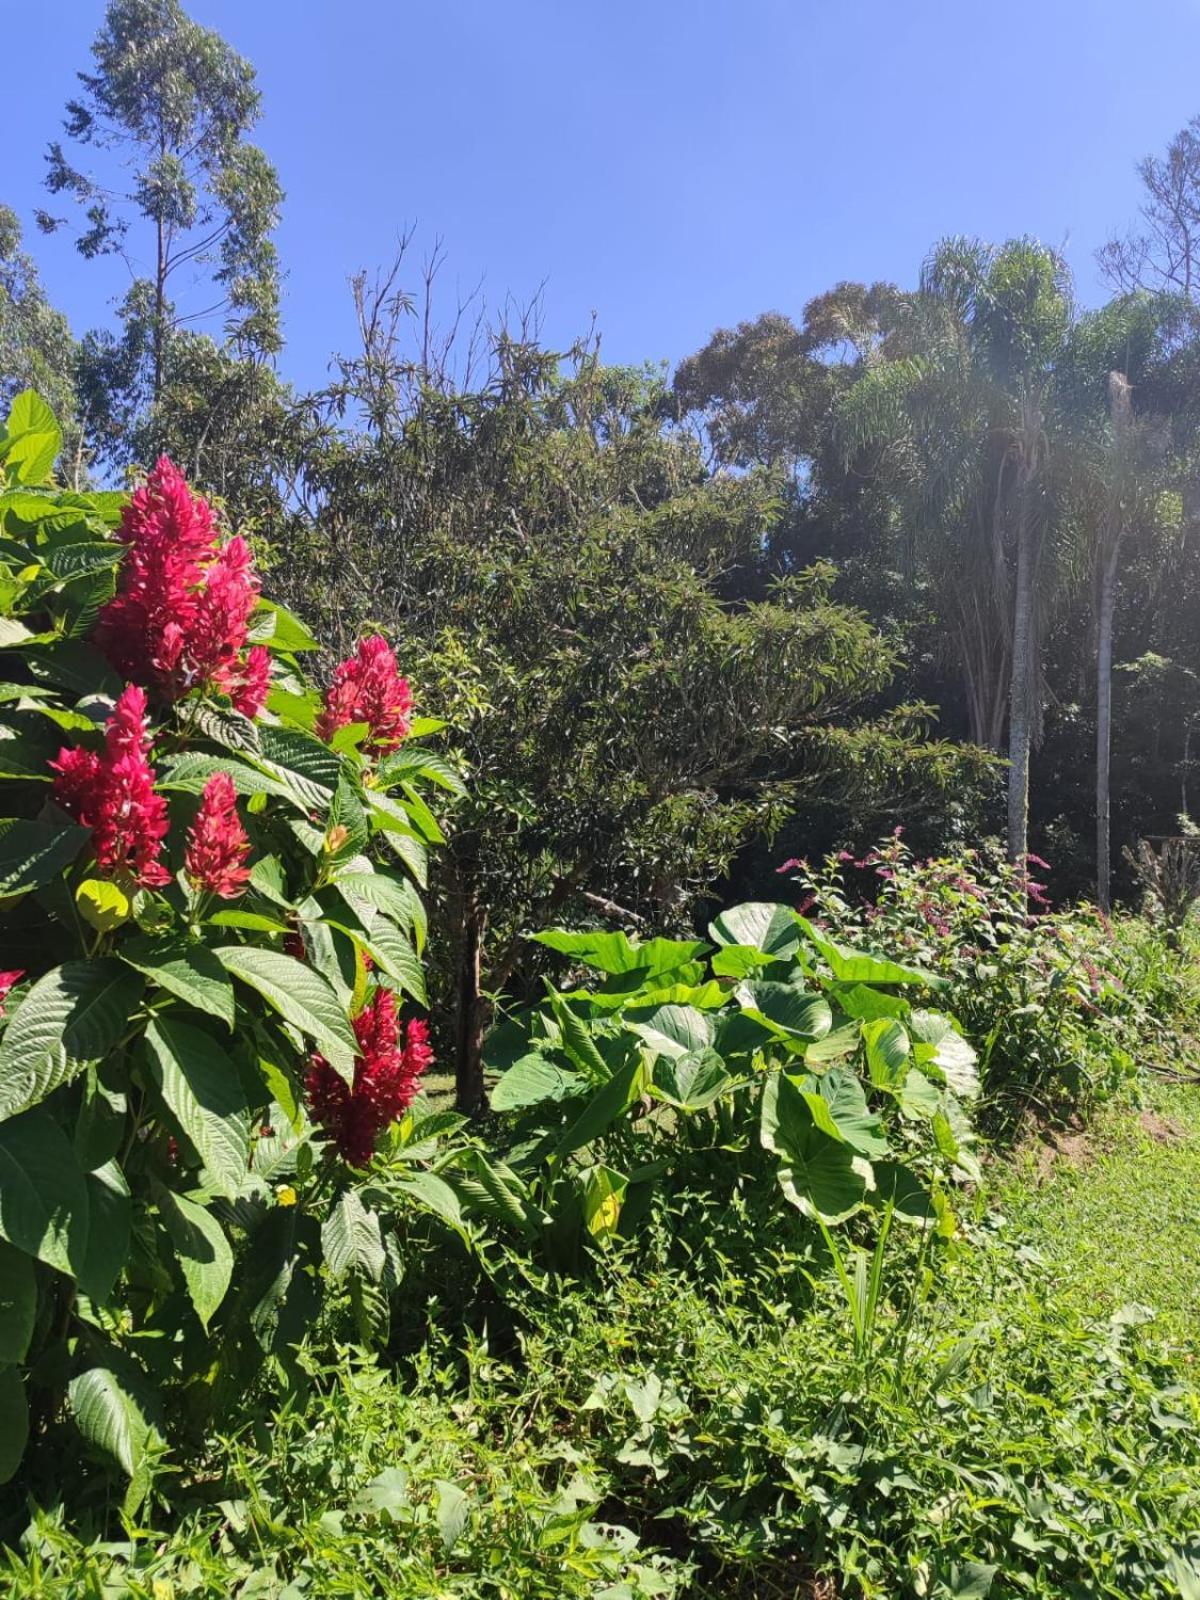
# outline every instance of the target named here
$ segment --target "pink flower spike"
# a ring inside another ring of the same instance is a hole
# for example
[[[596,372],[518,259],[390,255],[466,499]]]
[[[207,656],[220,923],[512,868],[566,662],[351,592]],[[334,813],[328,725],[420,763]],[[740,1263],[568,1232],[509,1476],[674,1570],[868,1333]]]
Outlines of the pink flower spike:
[[[186,877],[195,889],[227,899],[234,899],[244,893],[250,874],[246,861],[250,848],[250,843],[236,810],[236,792],[231,778],[226,772],[216,772],[207,781],[196,817],[189,832],[184,868]]]
[[[399,674],[394,654],[384,637],[377,635],[360,640],[355,655],[339,665],[325,697],[324,708],[317,720],[316,731],[319,737],[328,741],[339,728],[355,722],[366,722],[369,732],[363,748],[368,755],[378,756],[396,748],[407,735],[411,724],[412,695],[408,681]]]

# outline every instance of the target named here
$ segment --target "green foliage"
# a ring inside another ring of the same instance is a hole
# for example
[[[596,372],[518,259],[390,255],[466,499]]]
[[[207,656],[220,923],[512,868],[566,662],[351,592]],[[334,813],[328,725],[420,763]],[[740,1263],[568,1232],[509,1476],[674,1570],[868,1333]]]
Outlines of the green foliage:
[[[298,660],[312,642],[285,610],[260,600],[253,630],[273,655],[275,711],[254,722],[196,690],[154,713],[155,774],[170,800],[169,881],[155,889],[97,864],[90,828],[72,824],[49,793],[50,763],[64,744],[94,746],[121,685],[88,637],[99,605],[112,594],[124,546],[112,538],[124,496],[62,492],[50,477],[61,438],[53,414],[33,393],[17,395],[0,438],[0,618],[4,696],[0,719],[5,817],[0,823],[0,942],[20,984],[6,997],[0,1041],[0,1230],[5,1268],[0,1314],[0,1401],[6,1421],[0,1468],[12,1478],[30,1425],[38,1449],[63,1450],[62,1400],[90,1453],[128,1477],[127,1507],[141,1503],[164,1468],[165,1452],[269,1359],[285,1364],[326,1284],[377,1284],[393,1259],[395,1210],[426,1206],[439,1122],[412,1116],[392,1141],[411,1176],[388,1196],[346,1165],[305,1109],[303,1081],[314,1049],[349,1084],[361,1051],[351,1019],[368,995],[368,956],[382,983],[423,1004],[424,910],[410,878],[379,859],[378,838],[400,828],[415,838],[439,833],[420,791],[428,784],[459,787],[452,769],[413,748],[392,759],[393,779],[359,751],[366,725],[351,726],[328,745],[311,731],[320,702]],[[197,797],[215,771],[229,775],[242,802],[253,864],[249,884],[234,902],[198,888],[182,867]]]

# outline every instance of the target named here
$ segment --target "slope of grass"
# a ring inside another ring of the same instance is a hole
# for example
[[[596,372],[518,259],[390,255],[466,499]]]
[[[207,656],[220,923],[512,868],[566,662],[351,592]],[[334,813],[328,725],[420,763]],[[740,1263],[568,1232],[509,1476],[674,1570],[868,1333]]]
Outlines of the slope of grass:
[[[1086,1132],[1026,1147],[997,1184],[996,1201],[1015,1228],[1033,1243],[1050,1268],[1061,1301],[1085,1313],[1103,1316],[1130,1302],[1143,1305],[1156,1313],[1155,1330],[1180,1346],[1185,1359],[1200,1354],[1200,1086],[1152,1084],[1141,1106],[1121,1103],[1105,1108]]]

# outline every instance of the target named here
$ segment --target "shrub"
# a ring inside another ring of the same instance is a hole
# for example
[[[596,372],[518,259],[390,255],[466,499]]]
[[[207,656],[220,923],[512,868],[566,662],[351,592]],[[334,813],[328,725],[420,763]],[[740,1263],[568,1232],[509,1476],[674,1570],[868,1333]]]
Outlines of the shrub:
[[[456,775],[412,741],[438,724],[411,717],[410,693],[384,640],[364,640],[323,701],[299,665],[314,643],[292,615],[261,598],[248,546],[221,533],[214,514],[164,458],[134,495],[61,493],[49,479],[60,437],[49,410],[29,392],[16,398],[0,443],[0,776],[5,792],[0,833],[4,1011],[0,1061],[0,1473],[12,1477],[31,1431],[70,1451],[64,1427],[129,1477],[128,1507],[145,1496],[167,1441],[195,1428],[225,1396],[240,1396],[265,1358],[285,1370],[329,1283],[349,1294],[364,1323],[378,1322],[400,1267],[388,1220],[376,1208],[424,1204],[421,1166],[445,1122],[409,1112],[429,1055],[423,1020],[398,1011],[423,1004],[425,846],[441,836],[418,787],[458,788]],[[385,1197],[365,1172],[381,1139],[396,1157]]]

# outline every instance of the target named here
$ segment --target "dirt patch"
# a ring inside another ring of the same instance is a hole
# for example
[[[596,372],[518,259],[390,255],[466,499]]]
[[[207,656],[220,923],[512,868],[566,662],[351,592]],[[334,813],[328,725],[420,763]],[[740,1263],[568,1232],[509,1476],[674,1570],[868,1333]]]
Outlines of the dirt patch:
[[[1138,1117],[1139,1125],[1144,1132],[1157,1143],[1169,1146],[1176,1146],[1186,1142],[1186,1131],[1174,1120],[1150,1110],[1143,1110]]]

